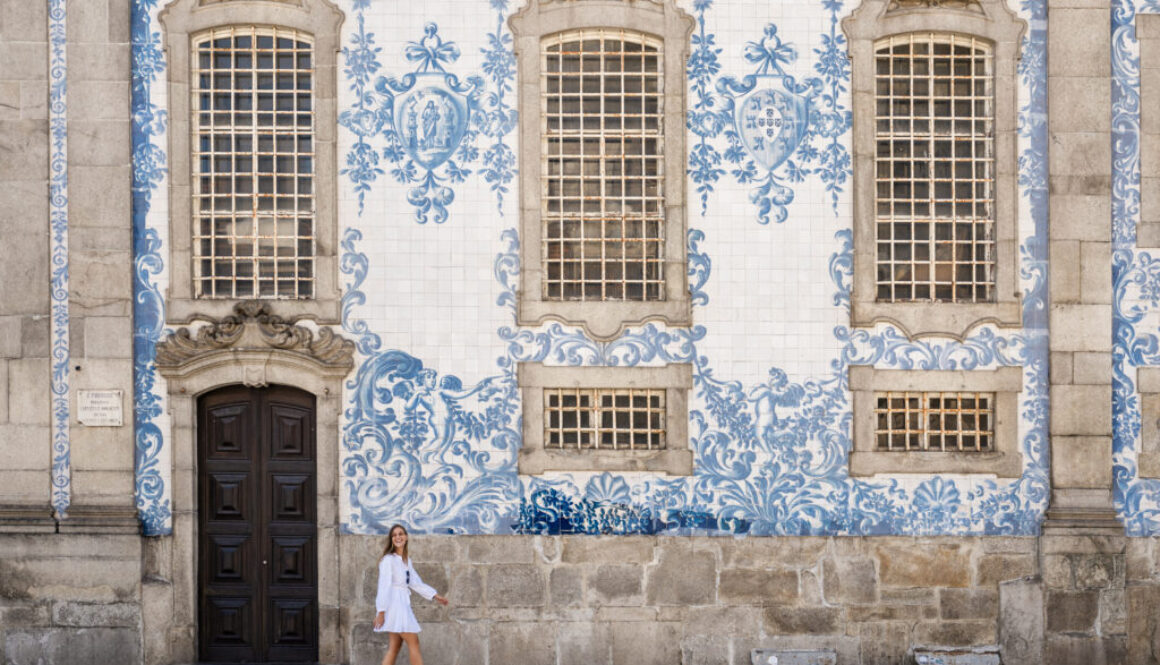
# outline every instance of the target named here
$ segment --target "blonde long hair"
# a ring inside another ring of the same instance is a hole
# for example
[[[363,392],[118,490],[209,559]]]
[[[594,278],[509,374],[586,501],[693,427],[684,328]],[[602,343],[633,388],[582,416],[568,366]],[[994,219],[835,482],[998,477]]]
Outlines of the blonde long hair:
[[[390,527],[388,534],[387,543],[381,556],[385,557],[391,554],[398,554],[406,562],[409,558],[409,532],[400,524],[395,524]],[[396,550],[393,540],[393,536],[396,529],[401,529],[408,537],[408,542],[403,547],[401,553]]]

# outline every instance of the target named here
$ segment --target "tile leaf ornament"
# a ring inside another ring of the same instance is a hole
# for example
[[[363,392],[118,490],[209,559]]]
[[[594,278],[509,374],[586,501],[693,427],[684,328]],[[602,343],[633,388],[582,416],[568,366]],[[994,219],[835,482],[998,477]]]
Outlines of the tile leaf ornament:
[[[136,502],[145,535],[169,535],[172,531],[172,514],[166,480],[168,475],[162,467],[163,433],[155,421],[163,414],[162,399],[156,389],[155,346],[161,339],[164,328],[164,299],[156,281],[166,268],[161,254],[162,242],[159,233],[147,223],[153,196],[165,176],[166,153],[162,147],[166,130],[167,113],[152,100],[153,87],[165,66],[160,35],[154,28],[152,14],[159,0],[133,0],[131,22],[132,87],[131,91],[132,175],[134,330],[133,345],[134,389],[135,485]]]
[[[69,269],[68,155],[67,150],[67,7],[65,0],[49,0],[48,8],[50,52],[49,56],[50,176],[51,280],[50,288],[51,310],[50,330],[51,346],[51,415],[52,447],[51,504],[58,517],[65,517],[71,501],[71,467],[69,377],[70,366]]]
[[[711,0],[695,4],[698,24],[688,68],[694,100],[687,127],[699,138],[690,149],[689,175],[697,186],[704,216],[709,195],[726,169],[739,184],[750,185],[749,200],[757,209],[757,220],[762,224],[785,222],[795,195],[793,185],[814,174],[822,180],[836,215],[838,199],[851,172],[852,161],[842,139],[851,127],[851,113],[842,103],[850,79],[844,37],[837,28],[841,3],[827,2],[829,29],[820,47],[813,50],[818,59],[813,68],[817,75],[799,79],[784,70],[798,58],[794,45],[782,41],[776,24],[766,24],[761,39],[745,43],[744,58],[756,68],[744,77],[722,76],[711,87],[710,83],[721,70],[714,34],[706,32],[706,13],[712,6]],[[714,143],[723,137],[727,146],[722,150]]]
[[[1141,446],[1142,412],[1136,377],[1138,368],[1160,366],[1160,341],[1155,324],[1160,302],[1160,255],[1153,249],[1144,250],[1137,247],[1136,232],[1140,218],[1141,138],[1140,55],[1135,29],[1138,14],[1160,14],[1160,3],[1153,1],[1118,0],[1112,3],[1112,276],[1113,281],[1112,338],[1113,392],[1112,396],[1114,501],[1117,512],[1129,536],[1152,536],[1160,534],[1160,479],[1141,477],[1137,463]]]
[[[452,41],[444,41],[435,22],[425,24],[423,37],[406,45],[403,54],[414,70],[397,78],[379,74],[382,48],[375,44],[375,34],[366,30],[365,3],[355,3],[357,29],[343,52],[355,104],[339,114],[339,123],[357,137],[346,157],[346,166],[339,172],[350,179],[358,196],[360,216],[365,211],[365,197],[378,177],[388,173],[398,183],[411,186],[405,194],[419,224],[447,222],[455,195],[454,185],[472,175],[472,165],[480,162],[482,176],[496,196],[498,209],[502,215],[503,201],[516,172],[515,153],[504,140],[515,126],[516,112],[510,99],[515,72],[510,34],[503,30],[503,16],[508,4],[502,0],[490,2],[497,14],[495,31],[488,34],[488,46],[482,49],[484,77],[472,74],[462,79],[448,70],[460,57],[460,48]],[[492,141],[482,153],[476,144],[482,138]]]

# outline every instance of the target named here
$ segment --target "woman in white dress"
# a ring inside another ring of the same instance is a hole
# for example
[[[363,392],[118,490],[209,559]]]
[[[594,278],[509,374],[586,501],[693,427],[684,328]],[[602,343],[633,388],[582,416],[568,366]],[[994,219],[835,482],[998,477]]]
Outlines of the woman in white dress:
[[[381,665],[394,665],[403,643],[408,645],[410,665],[423,665],[417,632],[421,629],[411,609],[410,596],[412,589],[428,600],[433,599],[445,606],[448,600],[422,581],[413,566],[408,553],[408,535],[405,527],[395,524],[389,531],[388,542],[379,563],[379,577],[376,604],[377,613],[374,622],[374,632],[387,632],[389,636],[389,648]]]

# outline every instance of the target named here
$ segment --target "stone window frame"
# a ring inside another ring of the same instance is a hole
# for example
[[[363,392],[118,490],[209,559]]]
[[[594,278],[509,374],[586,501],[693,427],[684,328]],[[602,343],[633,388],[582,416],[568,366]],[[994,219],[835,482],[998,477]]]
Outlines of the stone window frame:
[[[1138,452],[1137,465],[1138,475],[1143,478],[1160,478],[1160,367],[1139,367],[1137,371],[1137,386],[1140,400],[1141,428],[1140,447]]]
[[[692,367],[688,364],[675,364],[659,367],[566,367],[546,366],[541,363],[521,363],[517,369],[523,407],[522,430],[522,445],[518,457],[518,473],[522,475],[538,475],[548,472],[602,471],[623,472],[658,472],[676,476],[687,476],[693,473],[693,455],[688,438],[688,400],[692,385]],[[658,450],[557,450],[544,448],[544,388],[644,388],[665,390],[665,448]]]
[[[1017,158],[1018,84],[1016,68],[1026,24],[1000,0],[979,0],[969,8],[940,7],[932,0],[925,6],[891,8],[898,0],[864,0],[842,23],[851,64],[853,109],[853,138],[854,272],[851,299],[851,326],[870,327],[881,322],[896,325],[911,339],[927,336],[947,336],[962,339],[976,326],[989,322],[1005,328],[1022,326],[1022,297],[1018,281],[1018,162]],[[985,40],[992,44],[994,61],[995,183],[995,303],[959,303],[931,301],[901,302],[878,302],[876,285],[875,90],[875,43],[888,37],[915,32],[953,33]]]
[[[314,42],[315,170],[315,278],[313,299],[266,298],[270,302],[283,302],[297,314],[324,324],[338,324],[341,316],[341,294],[338,278],[337,160],[337,63],[344,13],[329,0],[249,0],[245,2],[222,2],[218,0],[175,0],[160,13],[167,66],[169,110],[168,149],[169,171],[169,282],[166,311],[167,324],[188,324],[201,317],[220,318],[229,315],[238,303],[252,298],[196,298],[192,270],[192,229],[191,74],[192,36],[212,30],[234,26],[257,26],[299,31],[310,35]]]
[[[1023,461],[1018,435],[1019,411],[1019,396],[1023,388],[1023,371],[1021,367],[1001,367],[994,370],[912,370],[878,369],[871,366],[850,366],[848,374],[853,410],[853,439],[849,459],[849,475],[854,476],[869,476],[879,474],[951,473],[962,474],[993,474],[1001,478],[1016,478],[1022,475]],[[887,391],[938,392],[995,392],[993,452],[928,451],[880,451],[876,449],[875,426],[875,393]]]
[[[517,323],[524,326],[537,326],[550,319],[582,327],[593,339],[608,340],[617,337],[628,327],[656,320],[671,326],[691,326],[692,312],[687,278],[686,103],[687,92],[686,65],[696,20],[677,6],[674,0],[586,0],[582,2],[562,2],[558,0],[532,0],[508,21],[514,39],[519,97],[519,164],[521,260],[521,281],[517,306]],[[541,38],[556,33],[587,28],[626,29],[654,36],[663,42],[665,104],[664,117],[664,200],[665,222],[664,260],[665,298],[657,301],[552,301],[543,299],[541,165]]]

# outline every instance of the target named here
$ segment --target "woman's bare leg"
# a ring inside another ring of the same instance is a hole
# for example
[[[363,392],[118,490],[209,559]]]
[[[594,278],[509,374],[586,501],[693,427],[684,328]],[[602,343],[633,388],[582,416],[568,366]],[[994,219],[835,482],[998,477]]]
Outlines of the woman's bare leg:
[[[401,633],[402,640],[406,642],[408,648],[409,662],[410,665],[423,665],[423,661],[420,649],[418,635],[417,633]]]
[[[403,643],[403,638],[397,633],[388,633],[389,639],[389,648],[387,652],[384,656],[381,665],[395,665],[399,652]]]

